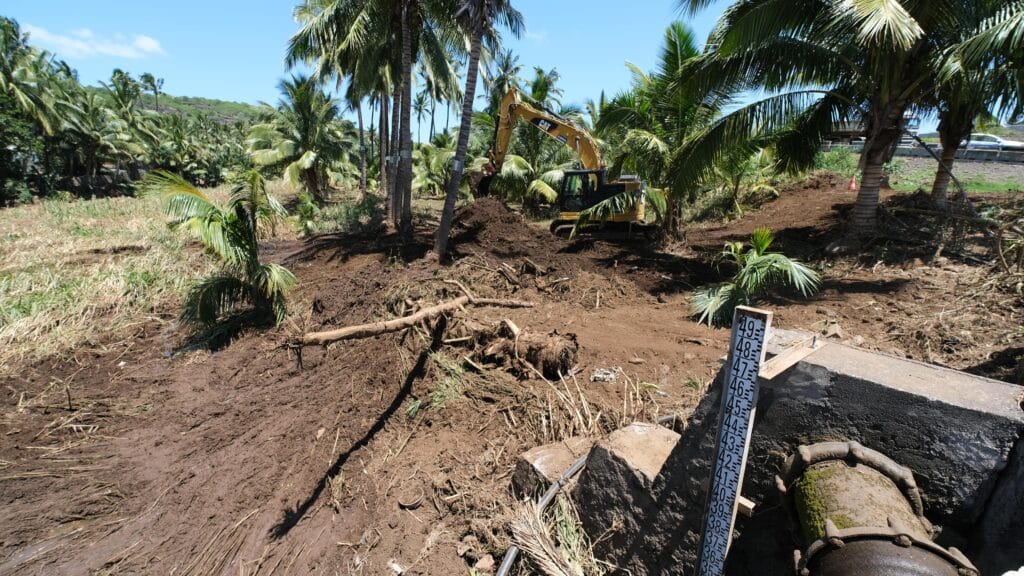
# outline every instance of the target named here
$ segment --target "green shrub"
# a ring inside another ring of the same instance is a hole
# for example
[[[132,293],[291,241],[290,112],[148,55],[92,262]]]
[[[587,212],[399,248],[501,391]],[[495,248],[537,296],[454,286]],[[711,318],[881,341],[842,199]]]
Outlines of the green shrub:
[[[318,208],[311,197],[305,200],[300,194],[297,210],[301,234],[312,235],[335,233],[353,234],[376,233],[383,227],[386,214],[383,199],[373,194],[366,194],[361,200],[344,200]]]
[[[859,163],[859,156],[850,147],[839,147],[826,152],[820,152],[815,159],[814,170],[824,170],[833,172],[844,175],[848,175],[852,174],[857,170]]]

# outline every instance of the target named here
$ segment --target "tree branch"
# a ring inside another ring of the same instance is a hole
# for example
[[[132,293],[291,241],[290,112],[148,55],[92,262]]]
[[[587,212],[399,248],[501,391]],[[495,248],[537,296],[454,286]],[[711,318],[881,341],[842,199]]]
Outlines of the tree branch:
[[[300,340],[301,345],[324,345],[343,340],[365,338],[398,331],[410,328],[423,321],[466,306],[488,306],[512,308],[532,308],[534,303],[523,301],[472,297],[468,295],[464,295],[453,300],[422,309],[411,315],[396,319],[346,327],[330,331],[307,333]]]

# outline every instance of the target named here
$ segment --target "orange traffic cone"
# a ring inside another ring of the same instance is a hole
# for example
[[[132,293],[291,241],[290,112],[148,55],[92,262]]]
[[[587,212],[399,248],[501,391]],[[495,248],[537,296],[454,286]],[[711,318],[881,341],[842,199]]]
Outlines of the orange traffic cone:
[[[848,188],[848,190],[852,191],[856,191],[858,188],[857,179],[856,174],[854,174],[851,179]]]

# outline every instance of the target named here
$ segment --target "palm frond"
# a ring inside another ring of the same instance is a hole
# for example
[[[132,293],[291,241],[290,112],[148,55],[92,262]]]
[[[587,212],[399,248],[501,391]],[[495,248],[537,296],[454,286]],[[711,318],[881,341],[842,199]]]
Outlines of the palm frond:
[[[699,288],[695,290],[691,298],[691,308],[697,316],[697,322],[706,324],[710,326],[728,326],[732,319],[733,312],[737,306],[750,303],[743,292],[737,288],[736,284],[729,282]]]
[[[189,323],[203,325],[212,325],[244,303],[252,303],[252,287],[235,275],[228,273],[220,273],[203,279],[193,285],[187,294],[181,316],[183,320]]]
[[[857,36],[861,42],[872,45],[891,46],[900,50],[908,50],[926,33],[899,0],[843,0],[834,4],[836,16],[843,19],[848,18],[855,24]]]
[[[542,178],[538,178],[531,181],[527,189],[527,195],[536,198],[540,198],[549,203],[553,203],[557,200],[558,192],[547,182]]]
[[[194,218],[205,219],[221,212],[220,208],[208,197],[197,188],[183,178],[173,173],[161,170],[157,170],[147,174],[140,183],[138,189],[141,196],[158,196],[166,212],[172,219],[171,224],[175,226]]]
[[[1020,59],[1024,46],[1024,0],[1013,0],[1002,5],[993,15],[982,22],[976,33],[961,44],[959,48],[966,63],[971,66],[980,66],[990,62],[999,55],[1017,54],[1017,67],[1021,65]]]
[[[770,228],[764,227],[760,227],[755,230],[751,236],[751,246],[757,255],[762,255],[768,252],[768,250],[774,241],[774,234]]]

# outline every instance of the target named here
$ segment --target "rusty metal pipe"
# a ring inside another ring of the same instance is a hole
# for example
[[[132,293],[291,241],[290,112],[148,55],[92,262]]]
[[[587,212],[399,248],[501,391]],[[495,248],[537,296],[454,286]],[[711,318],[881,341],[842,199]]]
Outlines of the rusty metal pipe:
[[[921,494],[911,471],[878,452],[854,442],[826,442],[798,448],[797,452],[788,459],[776,479],[776,485],[788,506],[793,524],[802,537],[805,548],[795,553],[797,573],[803,576],[978,576],[978,571],[960,551],[954,548],[944,549],[932,541],[933,527],[925,516]]]

